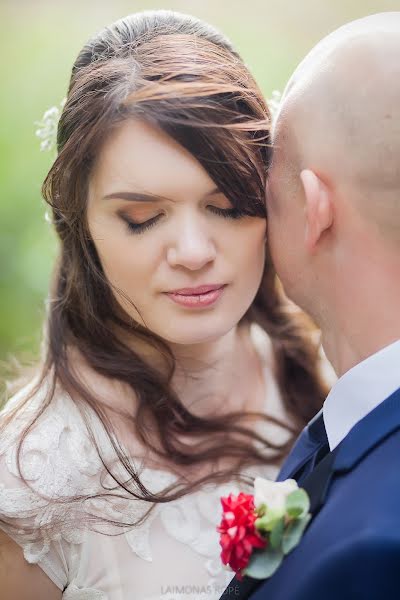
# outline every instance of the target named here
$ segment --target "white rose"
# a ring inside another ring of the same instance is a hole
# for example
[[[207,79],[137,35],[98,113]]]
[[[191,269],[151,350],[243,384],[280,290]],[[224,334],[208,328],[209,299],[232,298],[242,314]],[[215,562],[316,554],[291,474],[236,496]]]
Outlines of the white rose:
[[[257,477],[254,483],[254,499],[255,507],[257,508],[264,504],[267,506],[268,512],[273,512],[280,515],[285,512],[285,505],[287,496],[298,488],[297,482],[293,479],[288,479],[282,482],[275,482],[263,478]]]

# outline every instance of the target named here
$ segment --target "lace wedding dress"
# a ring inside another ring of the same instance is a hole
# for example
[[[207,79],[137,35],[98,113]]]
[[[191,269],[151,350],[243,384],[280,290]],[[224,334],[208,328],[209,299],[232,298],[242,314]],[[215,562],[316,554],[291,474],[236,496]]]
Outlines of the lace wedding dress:
[[[0,442],[0,519],[17,526],[11,530],[5,523],[0,525],[23,549],[25,558],[30,563],[37,563],[63,593],[63,600],[180,600],[184,598],[192,600],[218,599],[232,577],[232,573],[224,569],[220,560],[219,537],[215,529],[221,517],[220,496],[252,490],[235,481],[224,484],[208,484],[198,491],[166,504],[158,504],[141,525],[119,531],[120,535],[108,535],[109,531],[96,531],[76,525],[82,521],[83,510],[125,522],[135,522],[148,511],[149,503],[132,498],[92,499],[73,505],[48,503],[22,482],[17,469],[16,445],[23,428],[40,403],[40,398],[34,397],[8,427]],[[26,438],[20,457],[23,474],[33,488],[49,496],[90,495],[102,490],[100,484],[113,486],[102,474],[103,466],[87,433],[81,413],[67,394],[58,393]],[[266,386],[265,406],[267,414],[286,419],[272,369],[272,354],[268,339],[260,328],[253,325],[250,333],[263,361]],[[141,465],[139,471],[144,484],[153,492],[159,491],[175,481],[175,476],[166,471],[151,469]],[[277,426],[263,423],[276,442],[284,441],[287,432]],[[253,476],[258,475],[274,478],[277,470],[270,466],[246,472]],[[53,532],[38,534],[39,526],[55,522],[59,525]],[[107,439],[99,426],[95,436],[104,449]],[[4,413],[19,401],[21,393],[7,403]],[[28,534],[22,530],[22,525],[32,526],[32,532]]]

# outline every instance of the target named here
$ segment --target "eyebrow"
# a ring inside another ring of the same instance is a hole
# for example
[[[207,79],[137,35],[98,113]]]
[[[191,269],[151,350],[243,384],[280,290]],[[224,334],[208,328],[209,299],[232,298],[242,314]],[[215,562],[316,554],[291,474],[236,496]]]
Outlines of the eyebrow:
[[[114,192],[103,197],[104,200],[115,199],[140,202],[150,202],[171,201],[171,199],[162,196],[144,193],[138,192]],[[215,188],[203,196],[208,197],[222,193],[219,188]]]

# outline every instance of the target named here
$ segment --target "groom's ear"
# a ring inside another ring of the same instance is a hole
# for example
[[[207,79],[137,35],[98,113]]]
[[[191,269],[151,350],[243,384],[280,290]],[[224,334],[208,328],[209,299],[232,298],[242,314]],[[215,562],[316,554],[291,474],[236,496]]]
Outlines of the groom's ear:
[[[329,190],[325,183],[311,170],[306,169],[301,172],[300,176],[303,187],[305,199],[305,210],[306,222],[305,241],[307,249],[312,253],[316,250],[318,243],[323,235],[331,226],[333,222],[333,208]]]

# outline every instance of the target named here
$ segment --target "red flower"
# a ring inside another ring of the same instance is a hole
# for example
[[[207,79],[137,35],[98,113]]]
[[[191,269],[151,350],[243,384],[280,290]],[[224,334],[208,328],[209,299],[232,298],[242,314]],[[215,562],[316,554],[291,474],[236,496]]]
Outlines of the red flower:
[[[242,577],[242,570],[247,566],[254,548],[264,548],[267,542],[258,533],[255,528],[254,523],[257,518],[254,505],[254,497],[248,494],[240,493],[237,497],[232,494],[227,497],[222,497],[221,502],[223,510],[223,515],[220,526],[216,530],[221,534],[220,539],[220,544],[222,548],[221,557],[223,564],[229,565],[240,580]]]

